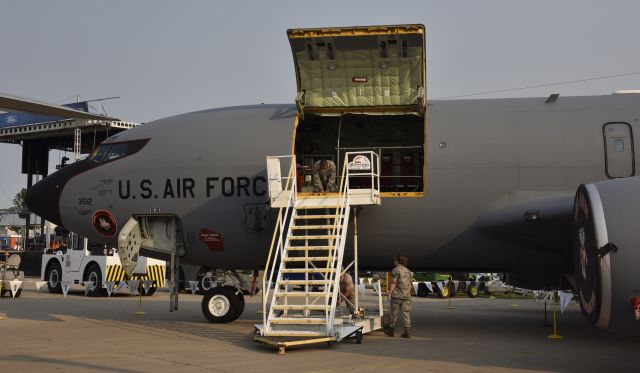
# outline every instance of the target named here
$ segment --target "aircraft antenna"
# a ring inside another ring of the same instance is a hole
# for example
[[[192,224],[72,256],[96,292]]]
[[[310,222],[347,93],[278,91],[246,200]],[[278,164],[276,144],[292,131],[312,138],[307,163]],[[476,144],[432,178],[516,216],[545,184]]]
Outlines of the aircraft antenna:
[[[537,88],[561,85],[578,83],[597,80],[601,80],[613,78],[637,75],[640,75],[640,71],[638,72],[632,72],[619,74],[599,76],[585,78],[576,80],[557,82],[526,86],[514,88],[501,89],[471,93],[437,98],[435,98],[439,100],[444,99],[448,99],[459,98],[483,95],[516,91]]]

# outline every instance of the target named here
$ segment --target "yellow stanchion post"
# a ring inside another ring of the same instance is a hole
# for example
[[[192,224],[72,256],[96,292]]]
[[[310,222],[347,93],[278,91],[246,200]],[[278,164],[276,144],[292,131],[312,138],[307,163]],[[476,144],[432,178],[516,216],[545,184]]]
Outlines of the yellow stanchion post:
[[[390,286],[390,273],[388,272],[385,273],[386,277],[386,282],[385,280],[386,286],[386,292],[387,290],[387,293]]]
[[[143,311],[142,302],[142,290],[143,292],[142,285],[142,280],[140,280],[139,283],[139,301],[138,310],[134,312],[134,315],[140,316],[145,315],[145,312]]]
[[[259,307],[256,313],[262,315],[264,312],[262,305],[264,304],[265,290],[266,289],[262,289],[261,294],[261,304],[260,302],[261,307]],[[254,271],[254,282],[256,281],[255,278],[256,277],[257,277],[259,273],[256,269],[256,271]],[[256,290],[252,288],[252,292]],[[266,276],[266,274],[262,274],[264,275],[262,276]],[[265,272],[266,273],[266,269]]]
[[[554,292],[553,295],[552,299],[553,303],[553,334],[546,337],[549,339],[563,339],[563,337],[557,334],[557,327],[556,306],[556,296],[557,292]]]
[[[456,308],[452,305],[452,301],[451,299],[453,295],[451,293],[451,283],[452,279],[451,274],[448,282],[447,285],[449,291],[448,302],[448,309],[454,309]],[[454,287],[454,293],[456,290],[454,285]]]

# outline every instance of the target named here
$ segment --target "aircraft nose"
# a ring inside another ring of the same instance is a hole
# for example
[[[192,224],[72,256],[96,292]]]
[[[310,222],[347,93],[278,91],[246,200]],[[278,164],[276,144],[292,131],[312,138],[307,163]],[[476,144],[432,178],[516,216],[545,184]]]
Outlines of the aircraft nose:
[[[56,172],[32,186],[28,191],[25,197],[26,204],[29,210],[46,220],[58,225],[62,226],[59,207],[59,201],[62,189],[58,182],[59,178]]]
[[[63,227],[60,207],[60,199],[64,188],[67,182],[75,176],[95,166],[93,162],[89,160],[82,160],[66,166],[32,186],[26,194],[25,201],[29,210],[48,221]]]

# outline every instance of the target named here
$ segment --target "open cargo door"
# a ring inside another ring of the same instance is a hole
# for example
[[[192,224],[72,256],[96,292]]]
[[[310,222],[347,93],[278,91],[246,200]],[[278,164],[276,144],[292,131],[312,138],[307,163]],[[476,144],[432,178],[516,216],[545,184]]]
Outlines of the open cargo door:
[[[292,29],[287,32],[292,49],[296,71],[297,91],[296,101],[301,112],[307,110],[315,112],[372,111],[405,111],[423,113],[425,106],[425,89],[426,85],[425,62],[425,42],[423,25],[400,25],[393,26],[357,27],[317,29]]]
[[[369,150],[376,152],[384,161],[381,174],[382,196],[422,196],[425,190],[426,178],[425,162],[426,146],[426,88],[425,29],[423,25],[383,26],[307,29],[292,29],[287,32],[293,55],[296,75],[298,118],[296,125],[294,149],[298,162],[304,166],[302,192],[314,193],[311,183],[312,165],[322,158],[335,162],[339,173],[345,152]]]

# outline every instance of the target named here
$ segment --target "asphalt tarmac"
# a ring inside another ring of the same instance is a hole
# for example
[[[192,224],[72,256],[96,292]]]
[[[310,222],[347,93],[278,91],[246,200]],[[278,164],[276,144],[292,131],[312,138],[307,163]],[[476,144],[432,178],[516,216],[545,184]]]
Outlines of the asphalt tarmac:
[[[81,372],[108,371],[125,373],[142,372],[326,372],[419,371],[423,372],[502,371],[564,371],[568,372],[635,371],[640,343],[637,339],[611,334],[586,325],[576,304],[572,303],[563,314],[558,314],[558,332],[565,339],[553,340],[545,338],[553,332],[551,328],[541,326],[544,320],[543,303],[527,299],[516,300],[517,307],[512,307],[509,299],[455,298],[451,301],[455,309],[448,309],[448,301],[435,298],[413,298],[413,339],[389,338],[379,331],[365,336],[362,345],[349,341],[329,346],[325,344],[287,350],[286,356],[278,356],[275,349],[253,341],[254,324],[261,322],[259,311],[260,297],[246,297],[247,303],[243,316],[231,324],[209,324],[201,313],[201,295],[180,294],[180,311],[169,313],[168,292],[159,290],[154,296],[143,298],[144,316],[135,316],[139,298],[121,294],[108,298],[88,298],[80,288],[71,291],[67,296],[36,292],[32,283],[27,285],[20,298],[0,298],[0,315],[7,318],[0,321],[0,372]]]

